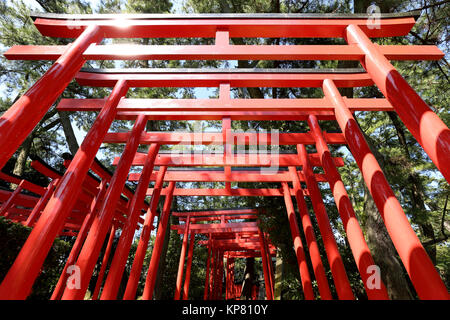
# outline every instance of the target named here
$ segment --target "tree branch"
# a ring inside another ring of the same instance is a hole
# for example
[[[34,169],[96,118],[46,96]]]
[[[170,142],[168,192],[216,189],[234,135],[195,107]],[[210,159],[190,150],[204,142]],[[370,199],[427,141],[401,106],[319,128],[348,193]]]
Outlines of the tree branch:
[[[447,233],[446,235],[445,226],[445,218],[447,210],[448,201],[449,195],[447,194],[445,203],[442,215],[441,222],[441,231],[442,235],[439,237],[435,239],[425,242],[423,242],[423,246],[427,246],[434,245],[441,242],[446,241],[450,237]]]
[[[79,147],[78,143],[71,124],[69,116],[67,112],[59,112],[59,120],[61,123],[66,138],[67,144],[72,155],[75,155]]]
[[[58,119],[56,119],[54,120],[45,126],[41,127],[41,130],[46,131],[47,131],[54,127],[58,124],[59,124],[60,120]]]
[[[419,10],[423,10],[438,6],[445,4],[450,2],[450,0],[447,0],[439,2],[432,4],[426,5],[420,8],[414,9],[412,10],[414,11]]]

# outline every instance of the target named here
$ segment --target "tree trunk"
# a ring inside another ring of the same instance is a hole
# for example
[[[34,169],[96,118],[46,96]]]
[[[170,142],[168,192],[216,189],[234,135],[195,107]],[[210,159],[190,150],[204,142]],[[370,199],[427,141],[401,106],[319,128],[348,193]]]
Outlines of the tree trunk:
[[[22,176],[23,172],[24,172],[25,166],[31,147],[34,135],[30,134],[24,141],[20,147],[20,151],[18,156],[14,167],[13,172],[15,175]]]
[[[413,211],[413,221],[418,224],[422,234],[427,240],[431,240],[430,244],[424,247],[428,254],[435,265],[436,265],[436,239],[433,227],[429,220],[429,216],[426,209],[424,198],[425,196],[423,191],[424,189],[422,181],[417,173],[408,165],[409,169],[407,179],[408,183],[407,188],[410,194]],[[411,157],[406,140],[404,130],[396,112],[387,112],[396,130],[399,141],[404,151],[404,155],[407,162],[412,162]]]
[[[382,219],[366,185],[363,182],[365,191],[364,198],[364,211],[367,218],[363,227],[366,231],[367,239],[367,243],[370,249],[375,262],[379,267],[381,271],[381,276],[386,286],[389,295],[391,299],[413,299],[401,264],[397,258],[397,252],[393,245]],[[354,0],[354,13],[365,13],[373,1],[369,0]],[[374,147],[369,138],[365,135],[368,144],[374,155],[381,167],[384,167],[384,160]],[[341,67],[351,68],[358,67],[358,62],[354,61],[341,61],[337,64]],[[341,88],[340,91],[342,95],[350,98],[353,97],[353,88]],[[388,12],[388,6],[383,3],[377,3],[381,12]]]
[[[393,299],[400,299],[405,300],[413,298],[400,261],[398,260],[396,250],[385,227],[384,223],[365,183],[361,181],[364,186],[365,193],[364,196],[364,211],[366,218],[364,228],[366,232],[366,239],[374,260],[381,271],[381,276],[385,284],[390,298]],[[369,137],[362,131],[370,148],[381,167],[385,167],[385,162],[383,157],[374,147]],[[340,88],[341,94],[349,98],[353,97],[353,88]],[[350,64],[354,61],[343,61],[342,64],[346,64],[346,67],[355,67]]]
[[[365,194],[364,197],[364,211],[366,215],[365,229],[367,234],[367,242],[373,256],[375,262],[379,267],[381,271],[381,276],[386,286],[390,298],[394,300],[400,299],[403,300],[412,299],[413,297],[407,281],[405,272],[399,259],[396,251],[373,199],[366,185],[364,185]],[[364,135],[369,146],[381,168],[386,166],[384,158],[374,147],[369,136]]]
[[[381,271],[381,277],[386,286],[390,299],[399,299],[406,300],[413,299],[407,282],[405,278],[403,269],[401,264],[397,258],[397,252],[390,239],[381,217],[367,188],[365,186],[364,206],[364,210],[367,216],[365,226],[368,245],[372,253],[375,262]]]
[[[75,155],[78,150],[79,146],[74,133],[70,120],[69,116],[67,112],[58,112],[60,121],[66,138],[67,144],[72,155],[72,156],[76,156]]]
[[[280,250],[277,250],[276,260],[274,288],[274,300],[281,300],[282,285],[283,271],[283,261]]]

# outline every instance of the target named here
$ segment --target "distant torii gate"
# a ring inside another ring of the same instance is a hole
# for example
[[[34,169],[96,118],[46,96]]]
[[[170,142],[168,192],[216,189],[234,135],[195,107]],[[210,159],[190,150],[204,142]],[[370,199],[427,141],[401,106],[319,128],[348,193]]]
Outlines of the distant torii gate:
[[[223,261],[225,254],[229,259],[260,256],[263,261],[263,268],[266,285],[266,297],[271,300],[273,296],[273,270],[269,260],[271,255],[275,254],[273,245],[267,243],[267,237],[259,228],[256,221],[251,222],[247,220],[256,220],[261,210],[255,209],[230,209],[226,210],[174,212],[173,215],[179,217],[180,221],[184,221],[184,225],[175,225],[171,228],[184,235],[176,285],[175,300],[180,299],[184,263],[189,237],[189,248],[185,279],[183,290],[183,300],[187,300],[195,234],[208,234],[209,240],[199,241],[199,245],[206,245],[208,249],[208,256],[206,266],[205,291],[204,299],[221,299],[222,295]],[[231,260],[227,260],[225,295],[228,299],[236,289],[231,284],[233,280],[231,274],[233,274]],[[195,223],[207,221],[220,221],[220,223],[204,224]],[[247,222],[230,222],[230,220],[243,220]]]
[[[388,299],[383,283],[378,289],[368,285],[369,269],[374,263],[337,168],[343,164],[342,159],[332,158],[328,144],[346,144],[353,155],[386,226],[388,232],[419,297],[423,299],[449,299],[448,291],[415,233],[353,117],[353,111],[395,111],[446,179],[450,181],[450,130],[397,72],[388,60],[438,60],[444,55],[436,46],[407,46],[375,45],[369,38],[378,37],[405,36],[414,25],[419,13],[383,14],[377,19],[369,15],[272,14],[194,15],[73,15],[33,14],[34,24],[44,36],[76,38],[73,44],[65,46],[14,46],[4,54],[8,59],[57,61],[37,82],[0,117],[0,168],[4,165],[74,77],[82,86],[113,87],[111,94],[105,99],[62,99],[57,107],[61,111],[99,111],[97,118],[66,171],[42,197],[48,197],[33,230],[0,286],[0,299],[26,299],[54,240],[60,233],[76,204],[81,198],[88,172],[102,143],[126,143],[123,153],[114,163],[117,167],[110,181],[82,246],[76,253],[74,263],[81,271],[81,289],[62,286],[57,298],[82,300],[89,284],[102,244],[111,228],[126,179],[139,182],[134,194],[124,195],[129,203],[119,242],[101,294],[101,299],[115,299],[146,196],[151,197],[124,299],[134,299],[160,195],[166,196],[161,215],[143,298],[151,298],[164,233],[167,227],[173,196],[284,196],[305,298],[314,299],[310,271],[307,267],[291,196],[295,196],[321,299],[332,299],[322,260],[328,259],[339,300],[354,298],[317,183],[329,182],[354,257],[369,299]],[[86,60],[129,60],[359,60],[365,69],[326,70],[294,69],[199,69],[80,70]],[[125,97],[130,87],[215,87],[220,89],[219,99],[131,99]],[[239,87],[321,87],[325,98],[305,99],[232,99],[230,89]],[[232,120],[270,120],[307,121],[311,130],[306,133],[282,133],[276,137],[255,133],[251,135],[233,132],[230,125]],[[144,132],[148,120],[222,120],[222,133],[206,133]],[[345,38],[346,45],[230,45],[230,39],[242,37]],[[141,38],[195,37],[215,38],[215,45],[145,46],[122,44],[99,44],[105,38]],[[164,144],[189,144],[224,145],[224,151],[218,155],[174,154],[168,155],[158,151]],[[297,153],[235,153],[232,146],[262,144],[297,145]],[[369,86],[375,84],[384,95],[384,99],[348,99],[341,96],[337,88]],[[327,257],[320,257],[304,196],[310,196]],[[175,183],[184,181],[225,182],[225,189],[179,189]],[[281,183],[281,188],[263,189],[231,188],[231,182],[264,182]],[[132,131],[127,133],[107,133],[114,119],[136,120]],[[322,133],[318,120],[337,121],[342,133]],[[281,167],[268,175],[253,168]],[[129,175],[130,166],[143,166],[142,173]],[[136,153],[140,144],[149,144],[148,154]],[[304,145],[315,145],[317,154],[308,154]],[[324,174],[314,174],[313,166],[323,167]],[[19,197],[20,190],[14,193],[6,208]],[[203,167],[183,170],[170,167]],[[154,188],[149,188],[150,181],[155,181]]]

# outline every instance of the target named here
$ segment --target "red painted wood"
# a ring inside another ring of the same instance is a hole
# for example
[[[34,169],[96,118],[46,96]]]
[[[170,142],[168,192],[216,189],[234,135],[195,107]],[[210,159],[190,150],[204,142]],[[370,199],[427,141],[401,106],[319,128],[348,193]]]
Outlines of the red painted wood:
[[[42,35],[53,37],[63,37],[74,38],[79,36],[83,29],[92,24],[100,26],[106,38],[153,38],[194,37],[215,38],[217,30],[225,26],[229,32],[229,37],[299,37],[314,38],[321,37],[330,38],[334,37],[341,38],[347,25],[354,24],[359,26],[371,37],[386,37],[407,35],[415,23],[414,17],[386,18],[379,20],[379,28],[368,28],[368,19],[324,19],[320,17],[313,19],[302,18],[298,19],[266,19],[262,18],[248,19],[225,19],[221,18],[213,19],[163,19],[127,20],[125,16],[108,20],[84,20],[72,19],[70,15],[65,19],[52,19],[38,18],[33,22]]]
[[[261,153],[255,154],[234,154],[234,156],[224,160],[223,154],[212,155],[208,154],[192,154],[184,155],[179,153],[169,154],[163,154],[159,153],[155,160],[155,166],[172,166],[176,167],[181,166],[221,166],[228,165],[242,167],[268,167],[272,165],[277,165],[281,167],[292,166],[301,166],[301,162],[296,154],[265,154]],[[146,158],[146,154],[142,153],[137,153],[133,161],[133,166],[142,166]],[[312,166],[320,166],[320,159],[318,154],[310,154],[309,156]],[[342,158],[337,157],[333,159],[336,166],[340,167],[344,166],[344,162]],[[115,158],[112,165],[117,165],[119,158]]]

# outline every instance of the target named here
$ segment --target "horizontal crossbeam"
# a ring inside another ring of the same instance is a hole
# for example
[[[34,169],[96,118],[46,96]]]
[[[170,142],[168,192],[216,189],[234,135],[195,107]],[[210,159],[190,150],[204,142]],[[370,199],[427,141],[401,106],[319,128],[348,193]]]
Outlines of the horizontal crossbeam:
[[[254,258],[261,257],[261,253],[256,251],[250,250],[247,250],[243,251],[225,251],[224,258]],[[270,254],[273,256],[277,255],[276,254],[276,251],[274,250],[270,250]]]
[[[249,248],[253,248],[252,247],[256,249],[260,247],[260,243],[258,238],[256,238],[251,239],[227,239],[213,240],[213,246],[215,247],[230,248],[236,248],[236,246],[240,246]]]
[[[297,154],[280,154],[276,153],[272,154],[269,153],[265,154],[261,153],[255,154],[236,154],[225,157],[223,153],[217,154],[187,154],[171,153],[163,154],[159,153],[156,157],[154,164],[157,166],[179,167],[188,166],[238,166],[251,167],[270,166],[277,165],[281,167],[296,166],[301,166],[302,164]],[[136,153],[131,166],[143,166],[147,156],[145,153]],[[310,160],[312,166],[321,166],[320,159],[318,154],[309,154]],[[344,162],[342,158],[333,158],[336,166],[340,167],[344,166]],[[115,157],[112,165],[117,165],[121,157]]]
[[[194,189],[176,188],[173,194],[175,196],[231,196],[254,197],[252,196],[269,197],[274,196],[283,198],[284,194],[282,189],[257,188],[259,189],[247,188],[225,189],[216,189],[198,188]],[[151,196],[153,192],[153,188],[149,188],[147,191],[147,196]],[[160,194],[164,196],[167,195],[167,190],[168,189],[164,188]],[[310,195],[306,189],[302,189],[304,196]],[[291,189],[290,192],[292,196],[295,196],[295,191]]]
[[[238,223],[230,223],[208,224],[189,224],[189,231],[192,233],[223,233],[246,232],[253,232],[258,231],[258,222],[240,222]],[[180,233],[183,233],[185,229],[185,225],[174,225],[170,227],[172,230],[176,230]]]
[[[177,211],[171,212],[172,216],[181,217],[185,217],[189,215],[191,217],[196,217],[224,215],[237,215],[248,214],[246,215],[253,214],[259,214],[261,211],[261,209],[222,209],[220,210],[215,210],[195,211],[191,211],[175,212]]]
[[[231,111],[160,111],[156,112],[150,111],[118,111],[115,118],[121,120],[135,120],[139,114],[145,115],[148,120],[165,120],[169,121],[186,120],[222,120],[225,116],[232,120],[253,121],[306,121],[309,115],[315,115],[320,120],[335,120],[335,115],[333,111],[261,111],[249,111],[247,112]]]
[[[205,221],[217,221],[223,219],[228,222],[230,220],[247,220],[251,219],[253,220],[257,219],[257,215],[246,215],[242,214],[240,215],[235,215],[237,216],[231,215],[226,215],[210,216],[196,217],[190,218],[190,222],[195,223],[200,221],[204,222]],[[188,218],[183,217],[179,219],[181,220],[179,221],[184,221]]]
[[[374,83],[365,70],[357,68],[351,69],[257,69],[172,69],[83,69],[75,77],[79,85],[98,87],[113,87],[118,80],[127,80],[128,85],[132,87],[218,87],[223,83],[229,83],[231,87],[319,87],[324,79],[332,79],[338,86],[368,86]]]
[[[201,133],[185,132],[162,132],[154,131],[152,132],[146,132],[141,135],[140,144],[148,144],[157,143],[163,145],[222,145],[228,141],[223,139],[223,133],[210,133],[205,132]],[[272,141],[272,137],[270,133],[256,133],[248,132],[244,133],[234,132],[227,132],[227,140],[234,145],[254,145],[264,143],[271,145]],[[313,135],[309,132],[305,133],[279,133],[275,142],[281,145],[295,145],[299,144],[312,145],[316,143]],[[104,143],[126,143],[130,135],[130,132],[110,132],[105,136]],[[342,133],[331,133],[323,132],[324,140],[329,144],[346,144],[345,138]]]
[[[233,171],[226,175],[224,171],[218,171],[196,170],[194,171],[167,171],[164,177],[165,182],[292,182],[292,177],[290,173],[281,171],[274,173],[269,172],[247,171],[243,170],[237,172]],[[136,182],[140,180],[141,173],[131,173],[128,178],[128,181]],[[315,177],[318,182],[327,182],[327,177],[323,174],[315,174]],[[157,171],[151,174],[150,181],[156,181],[157,177]],[[305,181],[303,175],[300,171],[300,181]]]
[[[112,44],[108,45],[91,45],[83,54],[84,60],[359,60],[364,58],[364,52],[356,45],[234,45],[221,46],[217,45],[166,45],[162,46],[154,45]],[[380,50],[389,60],[439,60],[444,56],[443,52],[434,45],[410,45],[406,46],[396,45],[379,45]],[[67,47],[63,46],[17,45],[8,50],[4,55],[8,60],[56,60],[66,51]]]
[[[315,99],[209,99],[122,99],[116,108],[119,112],[123,111],[132,112],[139,115],[143,112],[164,112],[169,111],[194,112],[212,112],[223,111],[244,113],[249,112],[274,111],[290,113],[291,112],[324,111],[334,111],[334,106],[327,100],[323,98]],[[103,107],[105,103],[105,99],[62,99],[56,108],[60,111],[100,111]],[[345,99],[351,111],[394,111],[393,107],[387,100],[382,98],[378,99],[361,98],[359,99]]]

